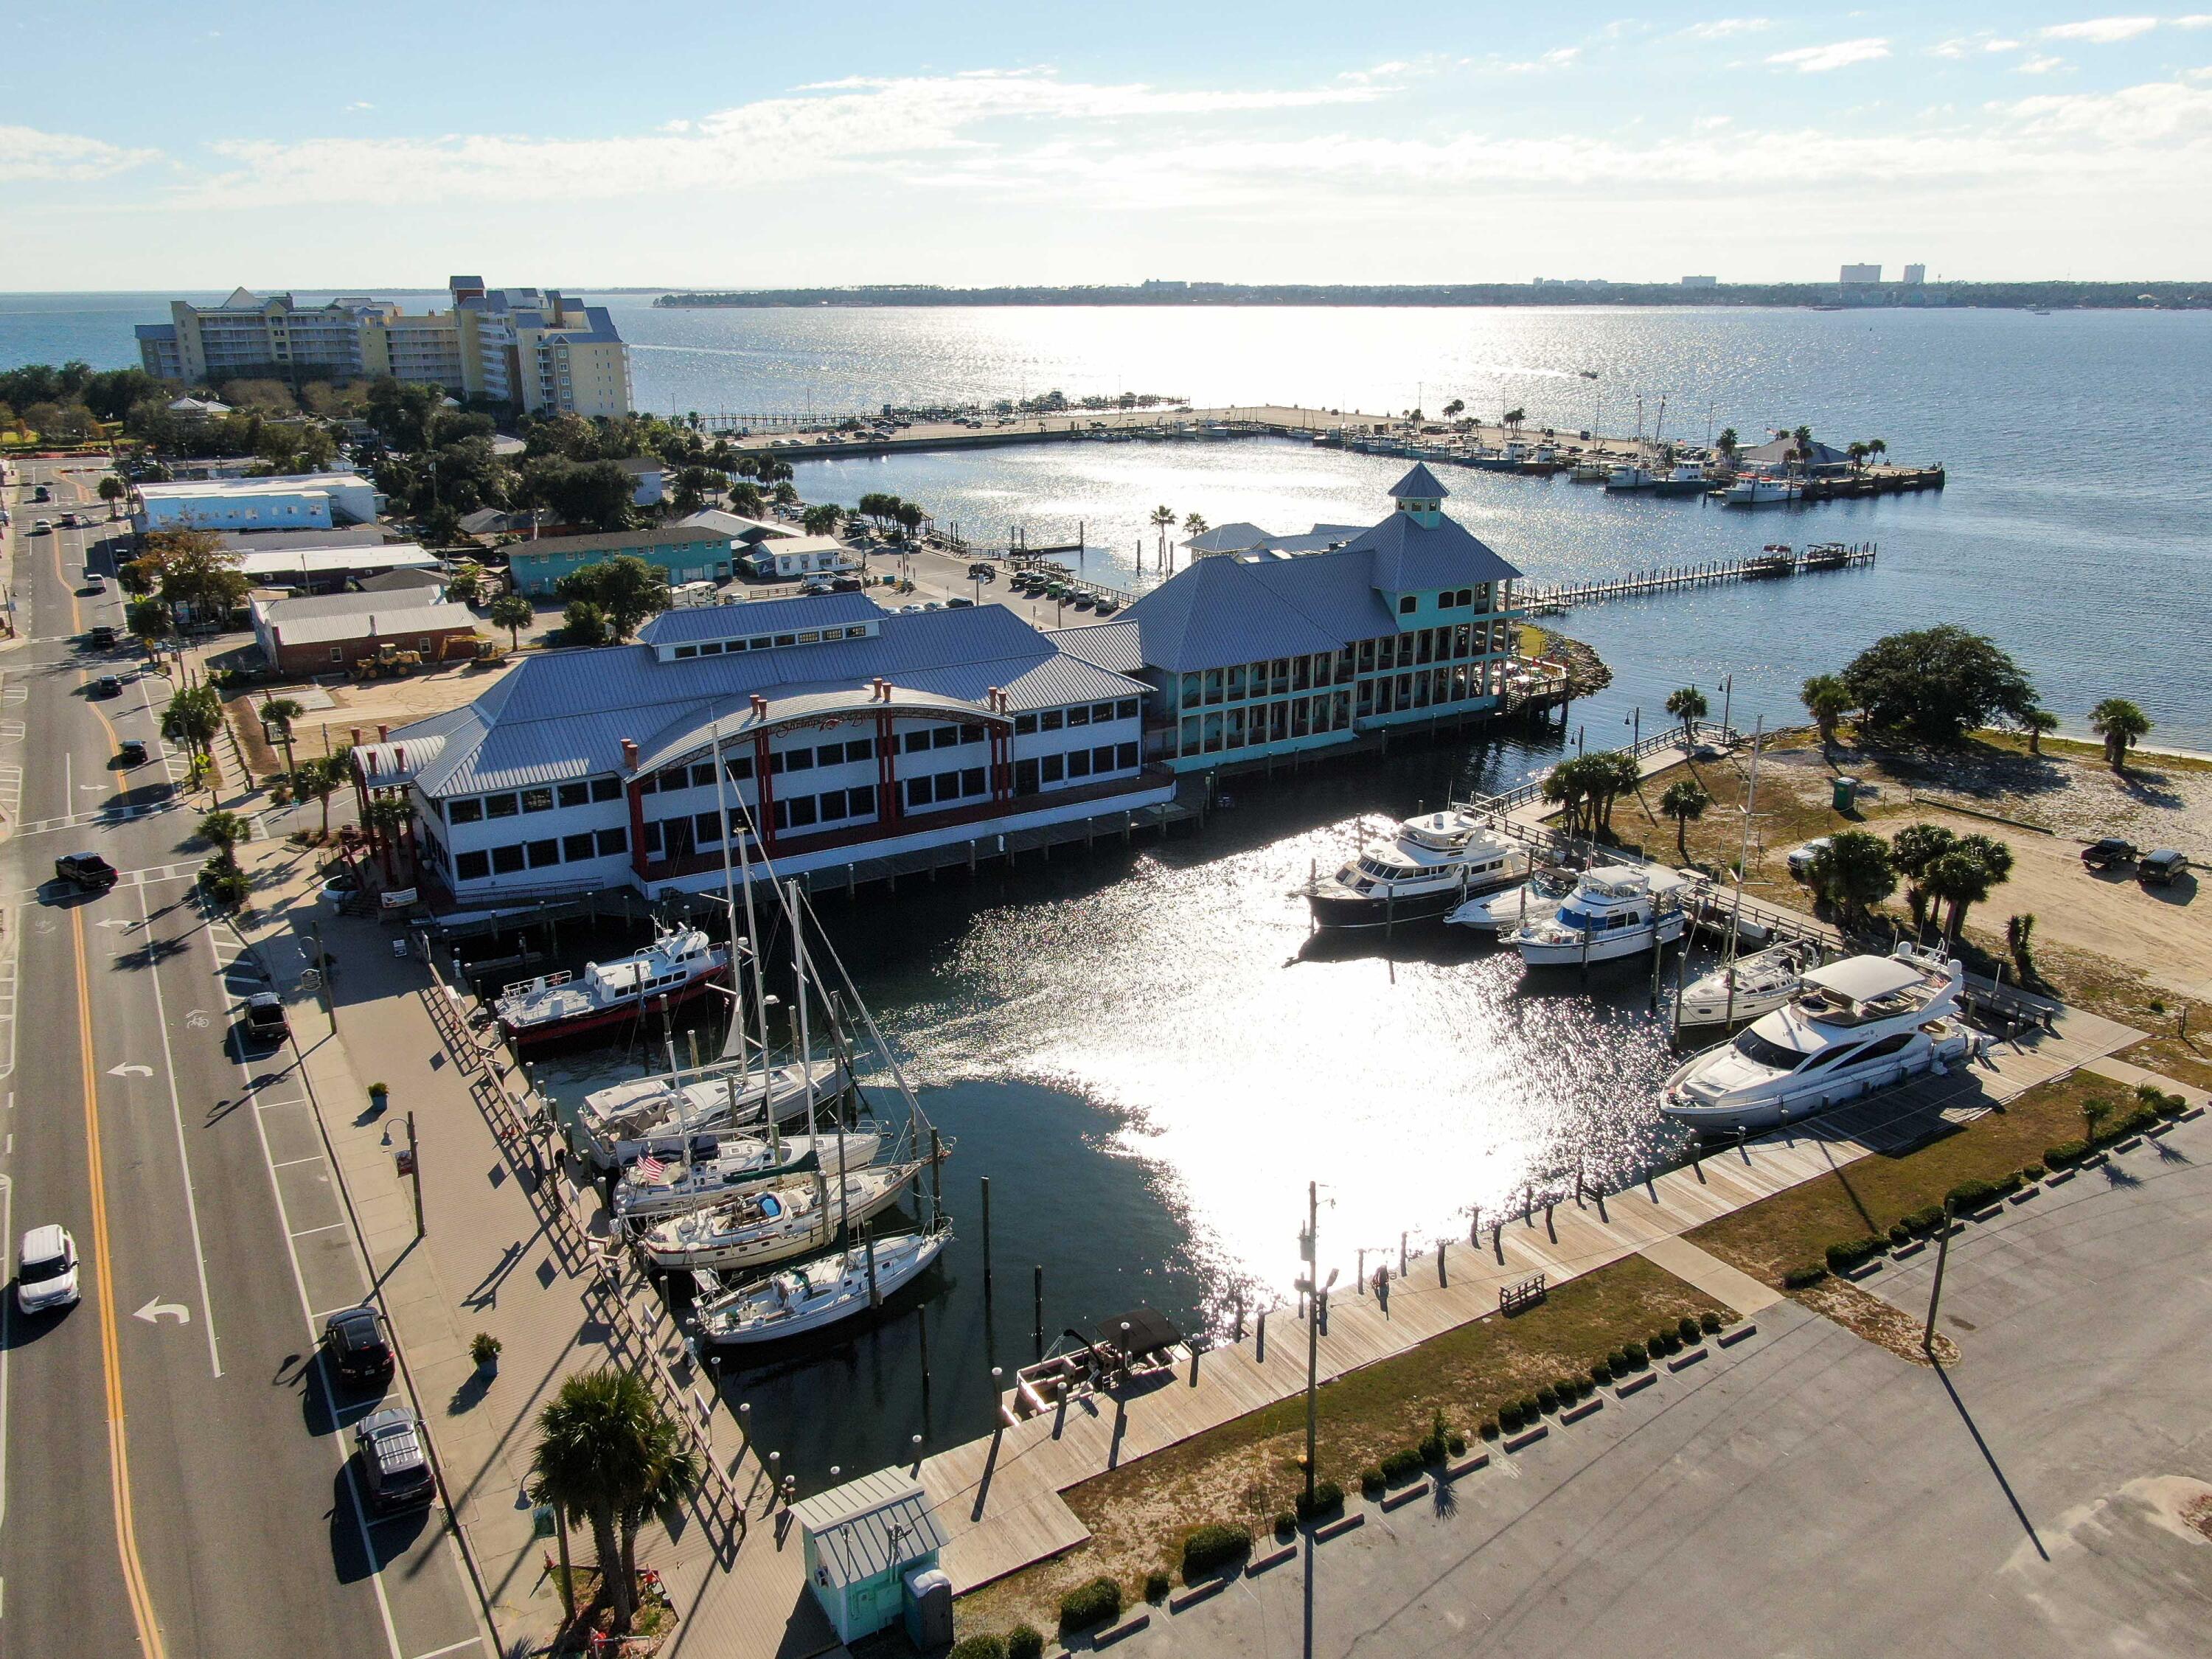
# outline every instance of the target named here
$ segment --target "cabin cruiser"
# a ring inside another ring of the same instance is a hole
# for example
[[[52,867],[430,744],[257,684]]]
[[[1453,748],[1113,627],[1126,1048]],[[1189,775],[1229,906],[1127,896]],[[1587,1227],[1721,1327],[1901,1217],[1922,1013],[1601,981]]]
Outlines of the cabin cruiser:
[[[1661,496],[1684,496],[1699,494],[1711,487],[1701,463],[1684,460],[1677,462],[1665,476],[1654,479],[1652,488]]]
[[[648,947],[612,962],[588,963],[581,976],[564,971],[507,985],[495,1000],[495,1011],[504,1032],[519,1048],[635,1019],[650,1007],[672,1008],[703,994],[728,971],[728,950],[713,945],[703,929],[687,927],[659,933]]]
[[[877,1306],[927,1270],[951,1237],[948,1224],[926,1233],[900,1234],[859,1247],[780,1271],[764,1280],[724,1291],[712,1269],[700,1270],[699,1334],[706,1341],[723,1347],[757,1345],[817,1330]]]
[[[797,1180],[662,1221],[643,1232],[638,1242],[653,1265],[663,1269],[763,1267],[817,1253],[835,1242],[841,1227],[855,1227],[896,1202],[905,1182],[924,1166],[920,1162],[887,1164],[854,1170],[839,1184]]]
[[[1739,477],[1727,487],[1724,497],[1727,505],[1741,507],[1796,502],[1802,499],[1803,489],[1800,481],[1775,476],[1754,474]]]
[[[1678,1000],[1675,1021],[1677,1031],[1707,1027],[1732,1028],[1780,1008],[1797,992],[1805,972],[1819,965],[1823,953],[1816,941],[1790,940],[1726,963],[1684,988]]]
[[[1493,934],[1504,934],[1528,921],[1538,921],[1552,917],[1576,889],[1577,876],[1571,871],[1547,867],[1534,871],[1526,883],[1492,894],[1471,899],[1445,915],[1445,923]]]
[[[1527,966],[1579,965],[1636,955],[1680,939],[1686,924],[1680,896],[1692,882],[1677,872],[1659,866],[1638,867],[1614,865],[1586,871],[1552,916],[1522,923],[1504,935],[1504,942],[1518,947]]]
[[[1471,896],[1512,884],[1522,854],[1517,845],[1487,830],[1480,817],[1455,810],[1425,814],[1397,825],[1394,839],[1370,842],[1354,861],[1310,887],[1308,896],[1316,925],[1331,928],[1371,927],[1438,917],[1459,907]]]
[[[782,1181],[819,1167],[833,1178],[844,1170],[857,1170],[873,1161],[883,1138],[872,1130],[778,1137],[731,1137],[716,1139],[708,1155],[671,1161],[649,1152],[629,1161],[614,1188],[612,1209],[617,1223],[635,1229],[729,1198],[753,1187]]]
[[[1653,474],[1640,464],[1631,463],[1618,465],[1606,477],[1604,488],[1610,492],[1640,491],[1653,489],[1656,482]]]
[[[1802,988],[1785,1005],[1763,1016],[1732,1040],[1704,1050],[1678,1067],[1665,1085],[1662,1110],[1667,1117],[1706,1133],[1764,1128],[1805,1117],[1926,1071],[1942,1074],[1952,1062],[1972,1057],[1979,1042],[1959,1018],[1964,970],[1957,961],[1905,942],[1890,956],[1857,956],[1811,969],[1802,976]]]
[[[1577,461],[1571,472],[1571,482],[1577,483],[1604,483],[1610,475],[1610,469],[1602,462],[1588,459]]]
[[[802,1115],[813,1105],[835,1101],[849,1085],[849,1078],[841,1061],[828,1058],[805,1062],[788,1062],[757,1071],[731,1066],[714,1075],[701,1075],[680,1083],[667,1074],[615,1084],[586,1095],[574,1115],[578,1140],[594,1167],[606,1171],[647,1151],[665,1158],[661,1146],[672,1144],[679,1158],[686,1139],[702,1132],[742,1127],[773,1116],[780,1121]]]

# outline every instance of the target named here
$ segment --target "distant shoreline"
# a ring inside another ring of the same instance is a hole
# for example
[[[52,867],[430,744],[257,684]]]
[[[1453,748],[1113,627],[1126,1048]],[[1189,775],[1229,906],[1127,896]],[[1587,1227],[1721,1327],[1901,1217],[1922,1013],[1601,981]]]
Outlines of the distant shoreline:
[[[659,308],[824,308],[1066,307],[1662,307],[1691,309],[1720,308],[2120,310],[2212,309],[2212,282],[2080,283],[1731,284],[1687,288],[1676,284],[1604,284],[1305,285],[1149,283],[1133,286],[1014,286],[981,288],[895,285],[662,293],[653,303]]]

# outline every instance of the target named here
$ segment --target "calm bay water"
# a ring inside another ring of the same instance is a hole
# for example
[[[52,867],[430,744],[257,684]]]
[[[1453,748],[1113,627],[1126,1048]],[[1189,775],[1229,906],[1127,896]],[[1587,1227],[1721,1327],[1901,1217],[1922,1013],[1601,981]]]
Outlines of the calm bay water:
[[[1432,931],[1347,948],[1310,944],[1296,885],[1353,844],[1357,822],[1519,779],[1557,756],[1559,734],[1423,749],[1275,781],[1241,781],[1203,836],[823,904],[825,920],[878,1019],[910,1056],[927,1111],[960,1146],[945,1176],[959,1237],[925,1291],[933,1385],[926,1417],[913,1312],[739,1375],[727,1386],[803,1476],[881,1463],[923,1431],[935,1445],[988,1427],[988,1367],[1030,1357],[1030,1267],[1045,1265],[1047,1334],[1146,1302],[1192,1323],[1221,1319],[1232,1295],[1281,1296],[1293,1273],[1307,1179],[1328,1179],[1322,1253],[1350,1273],[1358,1251],[1465,1233],[1467,1212],[1572,1171],[1623,1174],[1666,1145],[1650,1103],[1667,1054],[1636,964],[1552,980],[1524,977],[1516,958]],[[1767,541],[1877,541],[1875,568],[1585,609],[1565,623],[1613,666],[1615,684],[1572,715],[1592,747],[1620,741],[1679,684],[1733,678],[1735,720],[1796,719],[1796,685],[1894,628],[1951,620],[1988,632],[2016,653],[2071,730],[2103,695],[2133,696],[2159,724],[2153,741],[2212,749],[2212,486],[2191,419],[2212,375],[2212,317],[2171,314],[1589,311],[654,311],[643,295],[606,295],[635,356],[640,404],[669,412],[769,411],[1123,391],[1374,409],[1524,406],[1532,423],[1629,431],[1667,396],[1668,435],[1809,425],[1827,441],[1883,436],[1894,459],[1948,463],[1945,493],[1745,514],[1686,502],[1608,499],[1592,487],[1449,470],[1453,513],[1539,581],[1739,556]],[[1078,444],[801,465],[802,492],[848,501],[876,489],[909,496],[973,537],[1091,540],[1090,573],[1133,586],[1153,506],[1284,531],[1377,518],[1400,464],[1278,441],[1208,445]],[[167,316],[161,296],[0,296],[0,365],[79,356],[104,368],[134,361],[130,325]],[[992,1177],[995,1295],[983,1293],[976,1180]],[[556,1081],[572,1092],[614,1076],[626,1057],[603,1052],[572,1062]]]

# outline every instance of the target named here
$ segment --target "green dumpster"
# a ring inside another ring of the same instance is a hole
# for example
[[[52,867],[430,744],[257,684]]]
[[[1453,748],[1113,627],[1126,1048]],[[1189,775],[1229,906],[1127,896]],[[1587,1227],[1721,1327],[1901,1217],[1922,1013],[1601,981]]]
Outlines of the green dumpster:
[[[1832,791],[1832,805],[1837,811],[1848,813],[1855,810],[1856,794],[1861,781],[1855,776],[1839,775],[1833,780]]]

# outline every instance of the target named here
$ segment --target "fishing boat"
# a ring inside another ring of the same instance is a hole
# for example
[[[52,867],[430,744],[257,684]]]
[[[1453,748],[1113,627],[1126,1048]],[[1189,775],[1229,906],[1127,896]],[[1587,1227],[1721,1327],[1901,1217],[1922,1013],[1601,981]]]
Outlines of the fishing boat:
[[[1473,896],[1512,884],[1522,854],[1517,845],[1487,830],[1480,817],[1457,811],[1440,811],[1396,824],[1392,839],[1373,841],[1332,878],[1313,881],[1306,892],[1315,923],[1324,929],[1376,927],[1441,917]]]
[[[1638,463],[1626,463],[1614,467],[1605,478],[1604,486],[1607,491],[1615,493],[1644,491],[1653,489],[1656,482],[1655,477],[1646,467]]]
[[[833,1178],[844,1170],[856,1171],[872,1161],[883,1142],[879,1133],[868,1130],[835,1134],[723,1138],[714,1142],[711,1155],[670,1161],[648,1152],[628,1162],[613,1193],[613,1212],[617,1223],[635,1230],[735,1195],[754,1187],[777,1182],[820,1166]]]
[[[1780,1008],[1796,991],[1805,973],[1820,963],[1824,952],[1815,941],[1790,940],[1742,957],[1733,957],[1681,989],[1674,1017],[1677,1032],[1714,1027],[1730,1029]]]
[[[1577,878],[1571,871],[1547,867],[1534,872],[1528,881],[1498,892],[1469,900],[1444,916],[1447,924],[1497,935],[1510,932],[1527,921],[1544,920],[1556,914],[1561,904],[1574,892]]]
[[[665,1270],[711,1267],[720,1270],[765,1267],[818,1253],[834,1244],[841,1230],[857,1227],[896,1203],[905,1183],[924,1166],[921,1162],[885,1164],[853,1171],[838,1182],[797,1181],[749,1192],[737,1198],[661,1221],[640,1235],[639,1245],[653,1265]]]
[[[1859,956],[1811,969],[1792,998],[1734,1037],[1692,1056],[1668,1078],[1662,1094],[1662,1114],[1702,1133],[1735,1133],[1797,1121],[1924,1073],[1941,1073],[1977,1052],[1979,1041],[1958,1015],[1965,974],[1958,961],[1907,942],[1889,956]]]
[[[665,1157],[667,1146],[680,1149],[700,1132],[738,1129],[769,1120],[787,1121],[805,1114],[814,1103],[836,1100],[846,1091],[850,1080],[840,1060],[827,1058],[777,1064],[750,1072],[732,1061],[687,1077],[672,1067],[667,1074],[628,1080],[591,1092],[577,1108],[573,1119],[580,1150],[599,1170],[611,1170],[643,1152]]]
[[[1586,459],[1577,462],[1571,473],[1571,482],[1577,483],[1604,483],[1610,476],[1612,469],[1602,462]]]
[[[1794,503],[1802,500],[1803,486],[1798,480],[1767,474],[1752,474],[1740,477],[1727,487],[1723,497],[1726,506],[1739,507]]]
[[[1741,570],[1746,580],[1762,580],[1789,576],[1795,574],[1796,564],[1792,549],[1787,544],[1766,544],[1759,555],[1744,561]]]
[[[719,1274],[712,1293],[702,1282],[697,1319],[701,1336],[710,1344],[727,1347],[756,1346],[816,1331],[878,1306],[927,1271],[951,1237],[948,1222],[927,1232],[900,1234],[779,1271],[766,1279],[726,1291],[719,1289]]]
[[[1668,497],[1689,496],[1704,493],[1710,486],[1702,463],[1683,460],[1676,462],[1666,475],[1654,479],[1652,488],[1658,495]]]
[[[564,971],[507,985],[495,1000],[495,1012],[504,1032],[519,1048],[576,1035],[639,1018],[647,1008],[674,1008],[703,994],[729,969],[729,951],[714,945],[702,928],[688,927],[659,932],[650,946],[611,962],[587,963],[581,976]]]
[[[1518,949],[1528,966],[1577,966],[1636,955],[1680,939],[1686,922],[1680,900],[1691,880],[1664,867],[1611,865],[1585,872],[1553,916],[1521,923],[1504,938]]]

